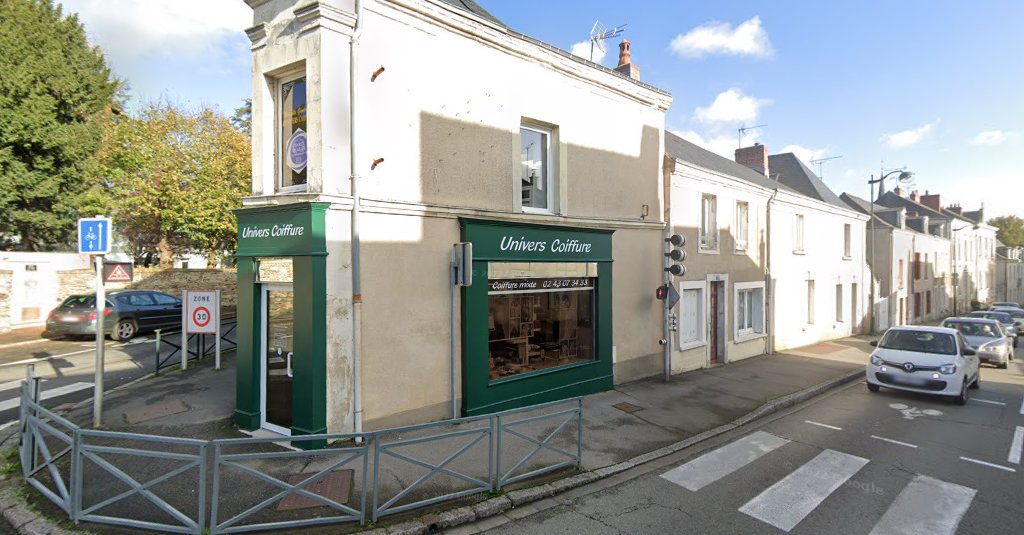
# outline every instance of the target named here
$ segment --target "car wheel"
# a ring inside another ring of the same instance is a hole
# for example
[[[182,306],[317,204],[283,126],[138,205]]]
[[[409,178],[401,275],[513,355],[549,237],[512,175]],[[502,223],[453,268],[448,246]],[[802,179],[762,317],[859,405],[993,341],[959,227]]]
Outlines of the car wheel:
[[[127,319],[122,319],[115,324],[114,337],[121,342],[125,342],[133,338],[136,333],[136,326],[133,320]]]
[[[1008,360],[1007,360],[997,364],[998,368],[1003,369],[1007,369],[1008,367]]]
[[[868,382],[867,387],[870,392],[877,392],[880,390],[880,386],[872,383]]]
[[[967,387],[968,383],[965,376],[961,385],[961,390],[959,395],[953,397],[953,403],[957,405],[965,405],[968,399],[968,391]]]
[[[980,367],[979,369],[976,376],[974,381],[971,383],[970,388],[973,389],[979,389],[980,387]]]

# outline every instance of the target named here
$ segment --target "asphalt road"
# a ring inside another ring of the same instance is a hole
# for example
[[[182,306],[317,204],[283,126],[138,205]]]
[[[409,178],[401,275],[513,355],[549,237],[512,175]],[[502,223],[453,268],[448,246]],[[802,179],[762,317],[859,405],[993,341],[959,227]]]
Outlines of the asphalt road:
[[[78,402],[92,397],[94,392],[95,360],[95,339],[86,338],[53,340],[41,339],[11,344],[0,345],[0,430],[12,425],[18,418],[20,384],[26,375],[26,366],[32,363],[35,367],[35,375],[44,379],[41,385],[43,404],[49,407]],[[155,368],[155,335],[149,332],[124,343],[105,340],[104,389],[108,390],[127,383],[153,372]],[[161,359],[166,359],[172,349],[164,345]],[[174,334],[173,342],[180,343],[180,334]],[[174,356],[175,363],[180,363],[180,356]],[[172,363],[166,362],[163,369]]]
[[[861,382],[677,454],[534,505],[535,514],[511,513],[476,524],[455,529],[450,533],[578,533],[590,535],[629,533],[769,534],[787,532],[796,534],[943,533],[979,534],[1022,533],[1024,522],[1024,466],[1020,465],[1024,426],[1024,369],[1018,360],[1007,371],[983,366],[981,390],[971,391],[973,399],[963,407],[932,397],[886,390],[871,394]]]

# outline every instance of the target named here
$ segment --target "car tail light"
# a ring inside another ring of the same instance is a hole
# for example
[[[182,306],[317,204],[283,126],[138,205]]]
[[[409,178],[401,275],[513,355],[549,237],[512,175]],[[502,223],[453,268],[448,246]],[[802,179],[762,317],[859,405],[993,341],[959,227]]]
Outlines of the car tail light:
[[[97,316],[96,311],[94,310],[89,314],[88,319],[88,321],[95,321]],[[112,309],[105,309],[104,312],[104,317],[108,316],[112,313]]]
[[[48,319],[52,319],[54,317],[56,310],[51,310],[48,315]]]

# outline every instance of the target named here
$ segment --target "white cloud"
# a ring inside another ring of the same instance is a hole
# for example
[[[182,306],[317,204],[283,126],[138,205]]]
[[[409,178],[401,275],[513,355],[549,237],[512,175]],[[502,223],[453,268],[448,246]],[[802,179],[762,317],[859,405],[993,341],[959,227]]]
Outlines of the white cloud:
[[[91,40],[100,46],[106,56],[115,62],[132,60],[147,56],[201,57],[210,54],[219,54],[225,38],[244,36],[243,30],[252,24],[252,10],[241,1],[206,0],[62,0],[66,12],[77,12]]]
[[[757,117],[761,106],[771,103],[766,99],[760,99],[745,95],[738,89],[732,88],[719,94],[709,106],[696,108],[693,119],[704,124],[725,123],[742,123],[754,121]]]
[[[925,138],[933,129],[936,123],[934,122],[917,128],[893,133],[889,133],[883,134],[880,140],[891,148],[896,149],[906,148],[915,145]]]
[[[738,146],[738,142],[735,134],[722,133],[712,134],[705,136],[695,131],[683,131],[671,130],[672,133],[696,145],[730,160],[734,160],[736,150]],[[756,142],[759,136],[757,133],[752,131],[747,134],[744,138],[744,145],[751,145]]]
[[[782,148],[778,153],[793,153],[806,164],[810,165],[812,160],[820,159],[826,156],[830,150],[830,147],[818,148],[817,149],[805,147],[798,145],[789,145]]]
[[[999,145],[1016,140],[1018,136],[1017,132],[998,130],[990,130],[980,132],[967,142],[972,145]]]
[[[596,63],[601,63],[607,53],[604,50],[595,45],[593,48],[593,59],[591,60],[591,41],[584,41],[573,44],[570,49],[570,53],[579,57],[590,60]]]
[[[733,28],[730,24],[722,22],[710,22],[695,28],[684,34],[677,35],[670,44],[671,51],[682,58],[699,58],[715,54],[749,56],[765,58],[773,55],[773,49],[759,17],[755,16]]]

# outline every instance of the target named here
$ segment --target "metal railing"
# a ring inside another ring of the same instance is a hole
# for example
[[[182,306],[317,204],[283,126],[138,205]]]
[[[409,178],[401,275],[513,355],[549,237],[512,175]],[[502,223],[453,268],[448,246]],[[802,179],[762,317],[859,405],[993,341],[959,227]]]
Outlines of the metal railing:
[[[459,498],[500,490],[503,486],[572,466],[582,469],[583,410],[582,397],[491,414],[357,434],[327,434],[284,437],[202,440],[84,429],[39,405],[39,380],[31,377],[22,384],[20,456],[24,481],[67,513],[71,520],[178,533],[227,533],[298,528],[319,525],[371,520]],[[347,499],[329,497],[329,492],[313,488],[345,471],[350,492]],[[306,500],[302,506],[283,507],[285,500]]]
[[[182,347],[176,340],[180,340],[181,326],[167,329],[158,329],[154,331],[156,336],[154,373],[158,375],[162,369],[175,366],[180,362]],[[188,361],[195,361],[211,354],[216,346],[216,335],[198,334],[190,334],[185,342]],[[221,318],[222,330],[220,337],[222,344],[221,350],[226,351],[237,347],[236,340],[230,337],[237,330],[237,318],[233,316]],[[168,354],[161,356],[164,345],[172,349]],[[194,344],[195,349],[191,349]]]

